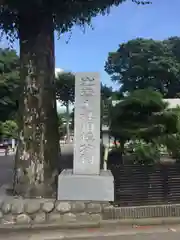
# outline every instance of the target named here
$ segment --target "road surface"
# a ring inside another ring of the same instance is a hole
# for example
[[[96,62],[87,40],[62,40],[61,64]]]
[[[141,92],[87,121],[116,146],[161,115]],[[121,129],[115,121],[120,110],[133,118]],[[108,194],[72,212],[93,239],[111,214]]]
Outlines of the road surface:
[[[9,155],[11,156],[7,155],[9,156],[0,156],[0,187],[4,186],[2,185],[11,184],[12,182],[13,176],[14,160],[14,155]]]
[[[0,234],[0,239],[15,240],[66,240],[70,239],[75,240],[127,240],[180,240],[180,226],[158,226],[160,227],[139,228],[140,229],[130,227],[126,227],[125,229],[121,228],[95,229],[78,230],[50,231],[44,231],[33,233],[32,230],[27,232],[21,233],[22,234],[12,233]]]
[[[12,186],[13,178],[14,160],[14,154],[13,156],[12,154],[7,156],[1,155],[0,156],[0,195],[5,194],[5,189],[13,187]],[[73,166],[73,145],[71,144],[67,145],[62,145],[61,148],[62,156],[59,160],[59,163],[62,169],[68,168],[72,168]]]

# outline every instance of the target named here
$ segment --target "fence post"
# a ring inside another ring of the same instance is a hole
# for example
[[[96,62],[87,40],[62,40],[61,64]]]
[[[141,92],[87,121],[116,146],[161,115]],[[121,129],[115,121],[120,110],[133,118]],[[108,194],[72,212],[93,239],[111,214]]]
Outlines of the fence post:
[[[161,165],[162,173],[161,175],[162,177],[163,194],[163,200],[166,202],[168,202],[169,189],[168,180],[168,166],[167,166],[163,164]]]

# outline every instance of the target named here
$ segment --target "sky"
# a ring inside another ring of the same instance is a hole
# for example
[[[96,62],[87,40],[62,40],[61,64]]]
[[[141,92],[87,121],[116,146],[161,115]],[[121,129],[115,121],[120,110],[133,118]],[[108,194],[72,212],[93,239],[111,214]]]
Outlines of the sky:
[[[135,4],[130,0],[127,0],[127,2],[112,8],[110,14],[107,16],[97,16],[92,22],[94,30],[87,28],[85,33],[78,27],[74,28],[68,45],[66,42],[71,34],[66,34],[58,41],[56,41],[56,66],[68,70],[76,72],[81,71],[96,71],[100,72],[102,82],[108,85],[112,85],[113,87],[117,87],[116,84],[112,84],[110,78],[103,69],[109,52],[116,51],[120,43],[126,42],[134,38],[140,37],[158,39],[168,38],[170,36],[180,36],[180,0],[152,0],[152,5],[139,6]]]
[[[102,82],[110,86],[117,87],[117,85],[111,82],[110,78],[103,69],[109,53],[118,49],[119,44],[138,37],[151,38],[161,40],[173,36],[180,36],[180,0],[153,0],[151,5],[140,6],[135,4],[130,0],[127,0],[126,2],[118,6],[120,7],[113,7],[109,15],[107,16],[99,16],[93,19],[92,23],[94,30],[93,30],[87,26],[85,33],[78,27],[73,27],[72,34],[68,33],[60,37],[60,39],[55,41],[56,67],[64,69],[66,71],[78,72],[87,71],[97,71],[100,73]],[[6,40],[0,43],[2,48],[7,45]],[[18,42],[15,41],[14,47],[18,52]],[[70,40],[68,40],[70,36]]]

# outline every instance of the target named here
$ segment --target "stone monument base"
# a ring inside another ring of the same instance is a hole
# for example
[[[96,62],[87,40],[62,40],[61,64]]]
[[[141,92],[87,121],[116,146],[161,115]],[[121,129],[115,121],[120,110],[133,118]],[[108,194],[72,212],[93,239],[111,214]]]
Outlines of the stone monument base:
[[[67,201],[65,200],[74,201],[106,201],[104,202],[110,201],[114,201],[114,178],[110,170],[107,171],[101,170],[100,175],[83,175],[73,174],[73,170],[72,169],[68,169],[63,171],[62,172],[58,178],[58,200]]]

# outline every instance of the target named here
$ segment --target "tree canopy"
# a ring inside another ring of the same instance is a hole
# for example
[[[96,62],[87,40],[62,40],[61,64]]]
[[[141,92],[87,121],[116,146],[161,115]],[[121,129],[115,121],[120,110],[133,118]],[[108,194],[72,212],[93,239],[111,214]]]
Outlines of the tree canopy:
[[[62,101],[64,105],[67,105],[69,103],[74,103],[75,93],[75,75],[73,73],[69,72],[62,72],[61,74],[60,72],[56,78],[55,84],[56,88],[56,99]]]
[[[17,139],[18,135],[18,127],[15,121],[9,120],[8,120],[2,123],[2,138],[4,139],[8,139],[12,138]]]
[[[75,76],[73,73],[69,72],[61,72],[63,73],[59,73],[57,77],[55,82],[56,88],[56,99],[60,100],[66,107],[66,125],[67,141],[70,142],[70,116],[69,105],[70,103],[74,103],[75,99]]]
[[[5,120],[13,118],[17,110],[17,105],[19,93],[20,80],[19,71],[19,58],[14,50],[2,49],[0,49],[0,121],[5,121]]]
[[[43,0],[39,1],[35,0],[28,1],[18,0],[3,0],[0,4],[0,29],[2,30],[12,38],[12,34],[15,34],[14,37],[18,37],[18,34],[22,18],[25,16],[30,18],[34,15],[41,13],[51,13],[53,17],[53,21],[54,29],[61,33],[65,32],[71,29],[74,25],[78,25],[83,26],[86,24],[90,24],[92,18],[99,14],[103,15],[109,13],[110,7],[113,6],[117,6],[127,0],[108,0],[100,1],[102,0],[81,1],[83,0],[73,1]],[[133,0],[131,1],[140,4],[151,3],[148,1],[139,1]]]
[[[150,89],[146,89],[144,90],[137,90],[125,98],[114,107],[112,109],[111,116],[111,125],[110,127],[111,135],[122,142],[122,143],[128,140],[137,139],[143,139],[147,142],[151,142],[159,136],[166,134],[176,133],[178,130],[178,114],[175,112],[167,109],[168,104],[163,101],[161,94]]]
[[[180,38],[175,37],[162,41],[158,41],[151,39],[145,39],[139,38],[131,40],[126,43],[121,44],[116,52],[109,53],[107,61],[105,65],[105,70],[111,77],[113,81],[118,81],[121,85],[121,92],[124,93],[131,92],[138,89],[144,89],[150,87],[154,90],[162,93],[163,97],[168,98],[172,98],[177,97],[180,92]]]
[[[113,94],[113,90],[112,87],[108,87],[107,85],[101,83],[101,99],[105,100],[110,98],[110,96],[111,98]]]

